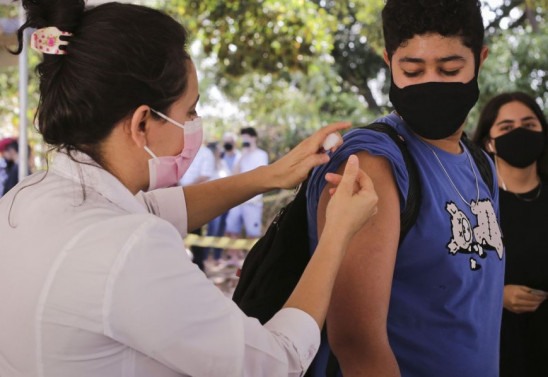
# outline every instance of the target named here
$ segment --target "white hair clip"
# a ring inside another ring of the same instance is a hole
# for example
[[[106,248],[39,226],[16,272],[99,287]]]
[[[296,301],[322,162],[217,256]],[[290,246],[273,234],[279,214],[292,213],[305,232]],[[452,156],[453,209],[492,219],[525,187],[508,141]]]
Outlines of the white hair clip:
[[[56,27],[47,27],[45,28],[38,29],[32,33],[31,40],[31,47],[35,50],[41,52],[45,54],[62,55],[66,54],[66,49],[60,49],[60,46],[64,46],[68,45],[68,42],[59,38],[62,36],[72,36],[72,33],[61,31]]]

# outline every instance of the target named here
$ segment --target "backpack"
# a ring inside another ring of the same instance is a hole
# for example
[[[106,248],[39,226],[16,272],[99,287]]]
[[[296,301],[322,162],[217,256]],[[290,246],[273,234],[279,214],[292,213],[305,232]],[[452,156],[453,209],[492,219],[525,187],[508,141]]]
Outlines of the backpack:
[[[298,282],[311,256],[308,235],[306,190],[307,191],[308,178],[301,185],[294,199],[280,210],[264,234],[248,252],[239,275],[239,281],[233,294],[233,300],[247,316],[257,318],[263,325],[282,308]],[[381,122],[359,127],[387,134],[400,149],[408,172],[409,186],[406,204],[400,215],[400,244],[409,230],[415,222],[419,212],[421,201],[420,181],[416,165],[407,148],[405,141],[392,126]],[[472,156],[484,181],[493,191],[493,174],[486,154],[463,134],[462,140]],[[339,368],[332,352],[328,364],[328,376]]]

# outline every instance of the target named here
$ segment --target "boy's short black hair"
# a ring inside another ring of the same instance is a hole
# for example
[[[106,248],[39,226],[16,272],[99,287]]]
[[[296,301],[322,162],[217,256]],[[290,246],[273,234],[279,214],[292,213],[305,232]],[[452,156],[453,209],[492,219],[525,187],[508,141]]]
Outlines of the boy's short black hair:
[[[461,37],[464,45],[472,49],[476,60],[476,67],[479,62],[479,56],[484,43],[484,28],[481,13],[481,3],[477,0],[387,0],[382,12],[383,30],[386,50],[390,59],[398,47],[416,35],[421,35],[429,33],[436,33],[447,37],[457,36]]]
[[[240,132],[241,135],[248,135],[252,137],[257,137],[258,135],[256,131],[253,127],[245,127],[247,128],[242,128]]]

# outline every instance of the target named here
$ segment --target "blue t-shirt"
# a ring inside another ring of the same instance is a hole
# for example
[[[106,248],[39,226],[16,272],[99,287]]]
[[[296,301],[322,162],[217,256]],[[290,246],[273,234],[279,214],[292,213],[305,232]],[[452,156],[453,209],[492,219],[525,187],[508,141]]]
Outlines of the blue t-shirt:
[[[418,217],[397,251],[387,323],[389,341],[403,377],[498,377],[499,359],[499,338],[502,304],[504,265],[502,237],[498,221],[498,191],[496,187],[487,187],[471,156],[466,152],[456,155],[444,151],[424,142],[411,132],[397,114],[393,113],[376,121],[392,125],[406,141],[408,148],[416,163],[420,178],[421,194],[421,205]],[[309,224],[316,224],[317,208],[319,197],[325,185],[324,173],[337,170],[350,154],[365,150],[371,154],[385,157],[390,162],[400,196],[400,207],[404,208],[409,184],[407,171],[401,152],[387,134],[370,130],[356,129],[345,134],[343,145],[332,155],[329,163],[316,169],[309,182],[307,194]],[[312,250],[317,246],[316,225],[308,227]],[[325,346],[319,360],[320,365],[325,357]]]

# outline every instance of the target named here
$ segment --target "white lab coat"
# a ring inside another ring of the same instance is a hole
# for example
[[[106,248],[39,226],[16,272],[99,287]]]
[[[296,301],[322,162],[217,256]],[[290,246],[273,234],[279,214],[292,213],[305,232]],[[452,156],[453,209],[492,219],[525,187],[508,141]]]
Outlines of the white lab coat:
[[[300,376],[309,365],[319,346],[319,328],[308,314],[296,309],[284,309],[263,327],[257,320],[244,316],[234,303],[223,295],[189,259],[185,252],[181,235],[175,227],[186,229],[186,209],[181,188],[161,190],[143,195],[140,202],[113,176],[99,167],[75,162],[59,152],[47,174],[39,173],[27,178],[0,200],[0,377],[88,377],[249,376]],[[79,153],[77,160],[93,164],[90,158]],[[163,216],[165,220],[147,211]]]

